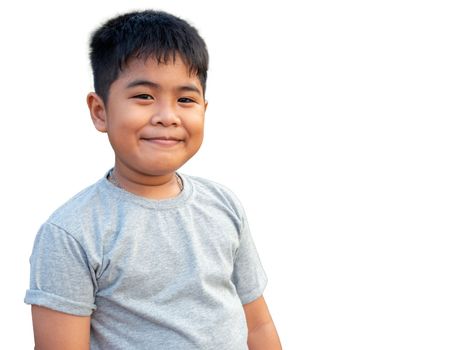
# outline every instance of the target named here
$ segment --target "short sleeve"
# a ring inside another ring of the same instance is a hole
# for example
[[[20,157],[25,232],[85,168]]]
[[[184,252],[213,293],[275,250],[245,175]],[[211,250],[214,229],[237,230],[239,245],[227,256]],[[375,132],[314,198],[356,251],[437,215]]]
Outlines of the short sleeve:
[[[46,307],[61,312],[82,316],[89,316],[96,307],[94,303],[95,280],[89,267],[85,253],[79,242],[72,237],[69,233],[51,223],[46,223],[41,228],[36,237],[32,254],[30,260],[30,288],[26,291],[25,303]]]
[[[234,264],[233,281],[242,304],[247,304],[257,299],[262,295],[267,284],[267,277],[263,268],[250,232],[247,220],[244,217],[242,228],[240,234],[240,240]]]

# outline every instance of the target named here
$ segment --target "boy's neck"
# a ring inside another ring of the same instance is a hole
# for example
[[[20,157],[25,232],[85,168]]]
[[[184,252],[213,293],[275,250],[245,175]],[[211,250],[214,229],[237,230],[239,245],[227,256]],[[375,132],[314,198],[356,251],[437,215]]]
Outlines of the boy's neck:
[[[183,183],[180,177],[174,172],[168,174],[153,176],[137,173],[129,169],[123,169],[117,165],[116,165],[109,175],[109,180],[116,186],[136,195],[151,199],[167,199],[175,197],[183,190]]]

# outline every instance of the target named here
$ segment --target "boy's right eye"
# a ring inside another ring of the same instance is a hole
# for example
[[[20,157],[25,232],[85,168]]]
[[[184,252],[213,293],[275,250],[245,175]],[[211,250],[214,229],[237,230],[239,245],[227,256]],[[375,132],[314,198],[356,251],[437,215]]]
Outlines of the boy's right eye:
[[[139,95],[135,95],[133,98],[145,100],[151,100],[154,98],[151,95],[147,94],[137,94]]]

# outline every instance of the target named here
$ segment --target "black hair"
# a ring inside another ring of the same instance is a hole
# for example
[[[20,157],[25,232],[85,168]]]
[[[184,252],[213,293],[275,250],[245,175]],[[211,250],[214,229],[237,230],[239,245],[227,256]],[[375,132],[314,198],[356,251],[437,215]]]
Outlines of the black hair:
[[[154,58],[159,63],[168,63],[171,59],[174,63],[177,53],[189,69],[189,74],[196,74],[205,93],[209,58],[206,45],[196,29],[184,20],[162,11],[145,10],[127,13],[108,20],[92,34],[90,44],[90,56],[93,73],[95,92],[106,102],[111,84],[117,79],[131,58],[144,59]]]

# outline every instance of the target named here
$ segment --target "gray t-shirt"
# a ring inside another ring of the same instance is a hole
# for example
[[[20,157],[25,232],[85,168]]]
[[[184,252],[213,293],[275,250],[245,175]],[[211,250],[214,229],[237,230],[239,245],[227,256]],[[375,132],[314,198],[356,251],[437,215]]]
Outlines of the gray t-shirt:
[[[244,211],[235,196],[223,186],[200,178],[181,175],[185,188],[177,197],[164,200],[151,200],[134,195],[114,186],[105,177],[92,186],[79,193],[55,212],[41,228],[37,235],[32,253],[30,289],[26,293],[25,302],[76,315],[91,316],[91,349],[181,349],[185,350],[196,349],[236,350],[247,349],[247,327],[242,305],[253,301],[262,295],[267,280],[250,234]]]

